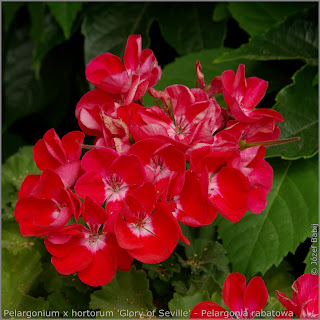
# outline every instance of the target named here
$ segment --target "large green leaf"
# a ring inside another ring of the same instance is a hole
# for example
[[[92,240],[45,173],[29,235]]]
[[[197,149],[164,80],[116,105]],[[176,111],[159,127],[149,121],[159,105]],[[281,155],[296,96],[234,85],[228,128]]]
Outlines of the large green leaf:
[[[3,19],[3,25],[4,31],[8,31],[11,23],[13,21],[16,14],[20,7],[24,5],[24,2],[2,2],[1,7],[2,5]]]
[[[209,84],[213,77],[220,75],[226,70],[232,69],[236,71],[237,67],[242,63],[246,66],[246,77],[255,76],[263,79],[269,81],[269,87],[267,93],[274,91],[284,86],[289,82],[290,78],[285,70],[280,67],[282,66],[276,66],[269,62],[252,61],[240,58],[232,61],[217,63],[212,61],[225,54],[235,51],[227,48],[222,48],[220,49],[204,50],[186,55],[177,59],[165,67],[163,71],[162,77],[155,87],[158,90],[164,90],[167,86],[175,84],[182,84],[194,89],[196,82],[195,64],[198,59],[202,66],[202,72],[204,73],[206,84]],[[154,100],[148,93],[143,96],[143,101],[146,106],[154,105]]]
[[[285,159],[292,159],[312,157],[318,152],[318,92],[317,87],[312,86],[312,82],[317,72],[318,68],[314,67],[307,66],[296,72],[293,78],[293,83],[284,88],[277,94],[276,99],[277,102],[273,108],[282,114],[285,121],[279,124],[281,131],[281,138],[300,137],[300,141],[283,145],[269,147],[267,150],[267,157],[280,156]]]
[[[317,156],[307,160],[285,161],[276,160],[270,161],[275,173],[272,189],[267,198],[267,207],[261,214],[257,215],[247,213],[241,221],[237,223],[232,223],[225,219],[219,219],[218,224],[218,232],[223,241],[223,246],[227,251],[227,255],[232,265],[232,271],[242,273],[249,277],[260,272],[264,274],[273,264],[277,266],[289,252],[294,252],[300,243],[310,236],[310,224],[317,222],[318,208],[318,167]]]
[[[20,254],[14,254],[6,248],[2,248],[2,309],[19,310],[25,310],[25,299],[31,300],[25,297],[32,284],[42,269],[40,260],[41,256],[39,252],[32,248],[25,248],[18,253]],[[40,303],[44,303],[41,299]]]
[[[74,20],[75,20],[78,13],[81,10],[82,6],[82,2],[47,2],[47,4],[52,14],[61,27],[67,40],[70,37],[71,31],[73,24]]]
[[[39,174],[40,170],[37,168],[33,159],[32,150],[32,146],[25,146],[20,149],[17,153],[7,159],[7,161],[3,164],[2,169],[2,182],[1,180],[2,188],[1,202],[2,206],[2,219],[13,219],[15,215],[13,215],[15,204],[17,200],[17,194],[20,188],[21,183],[28,174]]]
[[[223,46],[223,42],[226,34],[226,23],[225,21],[218,23],[213,22],[212,17],[216,4],[214,3],[203,3],[191,2],[189,3],[162,3],[158,4],[159,10],[159,23],[161,32],[165,40],[181,55],[205,49],[218,48]]]
[[[228,61],[238,59],[269,60],[281,60],[300,59],[305,61],[312,65],[318,65],[318,24],[317,11],[313,9],[310,10],[302,11],[299,14],[291,16],[283,22],[280,23],[271,28],[265,33],[252,37],[249,43],[243,45],[238,49],[224,56],[220,57],[215,61]]]
[[[35,42],[35,46],[33,52],[33,66],[39,74],[41,63],[48,52],[60,44],[65,41],[64,35],[58,24],[52,16],[48,13],[43,16],[43,24],[42,36],[38,38],[32,37]],[[33,2],[32,5],[36,5]],[[39,17],[35,18],[39,20]],[[31,21],[34,23],[34,20]]]
[[[190,312],[196,304],[197,304],[203,301],[207,301],[211,299],[210,298],[208,292],[204,290],[205,291],[196,291],[187,295],[183,296],[177,293],[174,293],[174,296],[172,300],[168,304],[170,312],[172,313],[173,318],[189,318]]]
[[[315,7],[316,3],[296,2],[231,2],[227,5],[234,19],[238,22],[240,27],[246,31],[250,36],[254,36],[263,33],[273,25],[280,21],[284,20],[290,15],[296,12],[300,12],[302,10],[306,8]]]
[[[146,47],[148,40],[147,36],[150,23],[150,17],[147,13],[150,3],[103,3],[95,4],[95,7],[91,7],[91,10],[87,12],[82,25],[82,32],[85,38],[84,48],[86,64],[96,56],[105,52],[110,52],[121,57],[123,55],[128,36],[132,34],[141,34],[143,39],[143,47]]]
[[[3,85],[3,129],[4,131],[17,120],[35,112],[37,112],[42,108],[43,90],[42,84],[36,80],[34,72],[31,66],[32,62],[33,42],[28,36],[28,28],[16,28],[10,36],[7,51],[6,59],[4,62]]]
[[[146,315],[147,311],[153,311],[152,294],[149,288],[149,281],[146,277],[146,273],[142,270],[136,270],[134,266],[132,266],[131,270],[127,272],[120,271],[118,270],[116,275],[110,283],[106,285],[100,290],[96,291],[91,295],[90,308],[95,309],[99,309],[102,311],[111,311],[107,314],[111,318],[121,318],[123,315],[119,312],[122,310],[133,311],[131,318],[134,317],[134,312],[136,312],[135,317],[138,315]]]

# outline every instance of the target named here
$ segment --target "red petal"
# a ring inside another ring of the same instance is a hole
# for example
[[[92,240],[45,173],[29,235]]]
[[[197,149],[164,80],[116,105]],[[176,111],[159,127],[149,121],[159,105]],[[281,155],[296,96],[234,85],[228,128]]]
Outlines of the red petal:
[[[155,189],[153,184],[149,182],[145,182],[142,186],[135,190],[134,195],[139,202],[147,213],[151,213],[155,206],[156,202],[156,194]]]
[[[261,213],[265,208],[267,204],[266,197],[267,196],[266,192],[259,188],[254,188],[256,189],[251,189],[249,193],[248,204],[248,208],[252,213],[257,214]]]
[[[293,287],[293,298],[292,300],[300,306],[309,299],[309,295],[313,288],[317,286],[319,283],[319,277],[318,275],[314,275],[309,273],[310,274],[304,274],[297,279],[293,284],[292,289]]]
[[[224,283],[223,288],[223,299],[226,305],[233,311],[239,311],[239,312],[244,310],[244,298],[246,287],[246,280],[245,276],[239,273],[235,272],[227,276]]]
[[[110,170],[111,171],[115,173],[120,177],[129,185],[139,186],[140,185],[144,182],[145,178],[145,172],[141,161],[137,156],[133,155],[121,155],[120,157],[113,162],[111,167]]]
[[[136,239],[139,239],[143,247],[130,250],[128,250],[129,254],[139,261],[146,263],[159,263],[165,260],[170,256],[177,244],[179,239],[179,227],[176,221],[168,210],[165,204],[157,203],[156,207],[151,217],[147,221],[151,221],[152,226],[154,235],[146,231]]]
[[[83,157],[81,163],[82,168],[86,171],[95,171],[100,173],[104,176],[106,175],[109,170],[111,165],[119,156],[116,151],[109,149],[111,148],[106,148],[100,147],[102,148],[96,148],[87,152]]]
[[[113,252],[106,247],[102,250],[97,250],[92,256],[92,260],[90,264],[86,267],[79,271],[78,272],[78,276],[80,280],[86,284],[94,287],[106,285],[108,283],[112,280],[116,272],[117,268],[117,257],[113,255]]]
[[[27,176],[26,177],[20,187],[20,189],[18,193],[18,199],[24,198],[24,197],[28,196],[37,185],[38,184],[40,179],[40,175],[37,175],[31,174]]]
[[[74,245],[74,246],[71,251],[67,255],[63,257],[59,257],[53,256],[51,260],[52,263],[58,272],[62,274],[67,275],[77,272],[85,268],[91,263],[92,259],[93,259],[92,254],[87,248],[78,244],[79,245]]]
[[[57,196],[59,192],[60,188],[64,188],[64,186],[58,174],[53,171],[54,170],[49,169],[45,169],[42,173],[40,177],[39,182],[35,189],[32,191],[32,195],[39,198],[44,198],[55,199]]]
[[[126,69],[131,71],[132,73],[136,72],[140,63],[141,53],[141,48],[142,44],[141,35],[130,35],[128,38],[123,59]]]
[[[119,214],[115,225],[115,230],[114,230],[119,246],[124,249],[129,250],[143,247],[143,245],[138,237],[132,233],[128,223],[125,221],[123,219]]]
[[[276,290],[276,295],[281,304],[287,309],[293,312],[299,317],[300,315],[300,311],[301,311],[298,305],[291,300],[284,294]]]
[[[100,174],[96,172],[90,171],[85,174],[79,178],[74,188],[76,193],[83,199],[87,196],[91,197],[93,199],[100,204],[104,204],[102,203],[106,200],[105,191],[105,185],[102,179]]]
[[[117,268],[121,270],[122,271],[129,271],[134,260],[127,252],[127,251],[119,247],[119,246],[116,239],[114,234],[108,234],[107,236],[107,240],[108,246],[112,249],[114,253],[117,257],[118,263]]]
[[[60,177],[66,189],[71,188],[73,187],[76,181],[80,175],[81,173],[81,165],[80,160],[73,160],[75,161],[68,162],[62,165],[55,170],[55,171]]]
[[[49,168],[54,169],[60,166],[64,161],[61,161],[58,159],[52,154],[50,152],[48,149],[49,147],[47,143],[42,139],[41,139],[34,145],[33,150],[33,157],[36,164],[39,169],[42,170]]]
[[[267,302],[268,298],[268,292],[265,283],[261,277],[253,277],[248,284],[245,292],[244,301],[244,305],[250,316],[251,312],[257,311],[261,311],[264,307]]]
[[[67,160],[71,161],[74,160],[79,160],[81,155],[82,149],[80,145],[81,143],[82,145],[85,135],[83,132],[79,131],[72,131],[62,137],[62,145],[65,151],[67,156]]]
[[[89,227],[91,231],[98,232],[99,227],[105,223],[107,219],[107,215],[104,209],[99,205],[92,199],[89,197],[85,197],[82,207],[83,208],[82,213],[82,217],[85,222]]]
[[[211,224],[216,217],[217,213],[216,209],[210,204],[209,204],[206,196],[202,193],[199,179],[196,173],[188,170],[185,176],[185,183],[181,192],[177,197],[178,209],[181,205],[181,210],[174,214],[177,219],[183,223],[192,226],[201,226]]]
[[[218,209],[219,213],[229,220],[233,222],[238,222],[243,216],[246,212],[248,208],[248,204],[249,184],[247,179],[240,171],[233,168],[223,167],[211,180],[209,187],[209,197],[213,204]]]
[[[247,85],[245,94],[241,102],[246,110],[251,110],[257,106],[264,96],[268,87],[268,82],[264,80],[260,79],[256,77],[251,77],[247,79],[246,78]]]
[[[89,81],[95,85],[104,89],[103,85],[101,85],[100,81],[109,76],[115,74],[120,73],[125,71],[125,67],[122,63],[120,58],[112,54],[107,52],[98,56],[91,60],[87,66],[85,71],[86,77]]]

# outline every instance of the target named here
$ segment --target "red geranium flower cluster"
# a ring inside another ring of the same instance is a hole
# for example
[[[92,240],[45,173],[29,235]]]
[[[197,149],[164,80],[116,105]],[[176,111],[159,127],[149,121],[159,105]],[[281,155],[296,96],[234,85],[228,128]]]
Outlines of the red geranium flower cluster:
[[[268,109],[255,109],[267,90],[267,82],[255,77],[245,78],[245,66],[240,64],[236,74],[229,69],[216,77],[206,87],[200,63],[196,62],[196,75],[200,87],[191,89],[181,84],[171,85],[162,92],[152,88],[161,77],[161,70],[151,49],[141,50],[141,35],[131,35],[128,40],[123,60],[109,53],[102,54],[92,60],[86,68],[86,78],[98,87],[85,94],[76,105],[75,115],[82,131],[69,132],[61,140],[52,128],[34,145],[34,159],[42,174],[27,176],[21,187],[15,213],[22,234],[26,236],[46,236],[44,244],[53,257],[51,262],[61,274],[70,274],[76,272],[82,281],[92,286],[104,285],[112,279],[117,269],[128,270],[134,258],[145,263],[158,263],[168,258],[180,240],[190,243],[182,234],[179,223],[197,227],[211,224],[218,213],[233,222],[239,221],[248,210],[258,215],[266,206],[266,197],[272,186],[273,170],[264,159],[266,142],[279,139],[280,131],[276,123],[284,120],[278,112]],[[156,99],[156,106],[144,108],[141,97],[147,92]],[[83,144],[85,134],[95,137],[94,143],[81,159],[81,151],[89,147]],[[222,93],[228,108],[221,107],[214,96]],[[68,224],[72,215],[76,221],[83,220],[87,227],[82,224]]]

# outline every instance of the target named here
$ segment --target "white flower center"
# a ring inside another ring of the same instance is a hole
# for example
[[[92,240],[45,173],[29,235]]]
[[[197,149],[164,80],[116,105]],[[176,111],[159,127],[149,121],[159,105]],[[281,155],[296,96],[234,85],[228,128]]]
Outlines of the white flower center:
[[[131,231],[135,236],[140,237],[144,237],[154,235],[154,228],[152,224],[152,218],[150,215],[150,217],[143,219],[139,218],[136,222],[132,223],[129,223],[129,227]]]
[[[114,201],[120,201],[124,199],[129,188],[129,184],[128,186],[117,174],[113,173],[108,178],[104,179],[103,180],[103,181],[105,185],[104,189],[105,191],[105,196],[107,200]]]
[[[81,240],[81,245],[85,246],[86,247],[93,253],[94,253],[99,250],[102,250],[106,245],[106,241],[105,243],[106,237],[106,235],[100,235],[96,233],[90,232],[86,233],[84,235],[85,238]]]

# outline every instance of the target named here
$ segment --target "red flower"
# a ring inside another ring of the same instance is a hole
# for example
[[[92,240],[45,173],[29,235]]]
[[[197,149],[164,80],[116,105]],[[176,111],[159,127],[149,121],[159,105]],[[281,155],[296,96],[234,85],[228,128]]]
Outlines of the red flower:
[[[268,299],[268,294],[266,286],[261,277],[253,277],[247,285],[245,276],[236,272],[230,274],[225,280],[223,287],[223,291],[222,295],[225,303],[235,314],[238,319],[244,318],[250,319],[255,317],[255,313],[260,312],[265,305]],[[210,301],[206,301],[199,304],[194,307],[191,312],[190,318],[218,318],[222,319],[227,318],[232,318],[228,312],[228,311],[215,303]]]
[[[156,202],[156,194],[154,186],[150,182],[146,182],[132,194],[126,197],[123,217],[119,214],[115,226],[115,233],[120,247],[126,249],[130,255],[136,259],[145,263],[158,263],[164,261],[171,255],[179,240],[181,231],[178,223],[163,203]]]
[[[197,79],[200,85],[200,88],[205,91],[208,95],[209,97],[213,97],[215,95],[219,93],[222,93],[223,91],[222,79],[221,76],[217,76],[213,78],[208,86],[205,85],[204,76],[204,75],[201,71],[202,69],[201,64],[198,60],[196,63],[196,73]]]
[[[157,194],[157,200],[165,193],[170,180],[180,192],[184,182],[184,178],[186,167],[186,158],[184,153],[169,143],[166,143],[160,139],[150,138],[138,142],[131,146],[128,153],[139,157],[143,163],[146,174],[146,181],[152,182],[155,186]]]
[[[89,230],[82,225],[70,225],[44,239],[48,252],[53,255],[51,262],[60,274],[68,275],[77,272],[80,280],[86,284],[93,286],[103,286],[112,280],[118,268],[124,271],[128,271],[133,260],[124,250],[119,247],[113,234],[109,234],[98,232],[101,225],[107,223],[107,216],[105,210],[101,207],[93,200],[88,197],[84,199],[82,216],[89,228]]]
[[[240,143],[269,141],[270,140],[278,140],[280,136],[280,130],[278,126],[272,118],[263,118],[253,123],[244,123],[233,120],[227,122],[227,127],[224,131],[229,133],[236,137]]]
[[[81,175],[80,158],[82,149],[80,145],[83,143],[84,137],[84,133],[79,131],[74,131],[67,134],[60,140],[54,129],[50,129],[45,133],[44,137],[37,142],[33,148],[33,155],[35,163],[40,170],[53,169],[60,177],[66,188],[72,187],[77,179]]]
[[[237,318],[254,318],[254,313],[262,310],[266,303],[268,299],[268,294],[266,286],[262,278],[260,277],[253,277],[247,285],[245,276],[239,273],[235,272],[229,275],[226,279],[223,286],[223,299],[225,303],[232,311],[236,311],[249,314],[246,316]]]
[[[182,190],[178,193],[169,183],[169,188],[167,198],[171,211],[176,219],[184,224],[195,227],[198,227],[210,224],[216,218],[217,214],[217,210],[213,205],[211,201],[209,201],[207,193],[204,192],[198,175],[194,171],[188,170],[185,175],[185,181]]]
[[[132,111],[133,116],[143,107],[135,103],[131,103],[125,106],[120,106],[114,102],[110,95],[101,89],[94,89],[85,94],[80,100],[77,105],[75,114],[81,128],[86,134],[97,137],[93,145],[104,146],[116,149],[119,154],[124,153],[129,149],[129,127],[131,112]]]
[[[201,183],[203,190],[206,190],[209,198],[220,214],[232,222],[237,222],[241,219],[248,209],[248,201],[250,188],[248,179],[245,176],[240,170],[233,168],[227,165],[228,162],[235,153],[239,152],[234,146],[233,141],[230,141],[217,139],[218,146],[206,146],[193,150],[190,154],[190,168],[198,173],[200,178]],[[231,134],[226,136],[228,136],[232,138]]]
[[[291,311],[295,313],[297,317],[301,318],[314,319],[319,319],[319,276],[310,274],[303,274],[293,283],[292,288],[293,289],[292,300],[291,300],[284,294],[276,290],[276,294],[281,304]]]
[[[132,192],[145,181],[145,172],[140,159],[134,155],[123,155],[119,156],[117,152],[106,148],[97,148],[87,152],[83,157],[81,163],[82,168],[87,172],[79,178],[75,186],[75,190],[78,195],[83,198],[89,196],[101,205],[107,200],[106,209],[108,213],[113,216],[109,218],[108,226],[112,228],[118,213],[122,211],[123,206],[123,202],[126,196]]]
[[[250,123],[256,121],[265,117],[269,117],[278,122],[284,121],[281,114],[271,109],[260,109],[252,110],[257,106],[264,96],[268,86],[268,82],[265,81],[256,77],[245,78],[245,66],[241,63],[237,70],[236,74],[231,70],[224,71],[222,75],[223,93],[225,101],[235,119],[245,123]]]
[[[141,51],[141,35],[129,35],[123,59],[124,65],[120,58],[110,53],[105,53],[98,56],[91,60],[86,69],[86,76],[88,81],[105,91],[111,94],[116,101],[124,104],[128,104],[134,100],[136,100],[143,96],[147,88],[154,86],[161,77],[161,70],[153,53],[150,49],[145,49]]]
[[[72,215],[78,220],[80,213],[80,201],[76,195],[69,190],[65,190],[64,186],[59,176],[52,169],[47,169],[40,175],[28,175],[22,183],[19,193],[19,199],[15,207],[15,218],[19,225],[21,234],[25,236],[44,236],[60,229],[67,223]]]
[[[102,90],[98,89],[93,89],[82,96],[82,97],[77,104],[75,112],[75,115],[78,121],[80,128],[87,134],[93,136],[103,136],[103,127],[102,114],[116,117],[116,109],[115,104],[113,100],[109,94]]]
[[[264,159],[266,148],[262,146],[254,146],[241,151],[235,154],[227,163],[229,166],[239,170],[246,176],[249,182],[250,186],[249,196],[248,201],[248,208],[252,213],[258,214],[262,212],[265,208],[267,204],[266,198],[272,187],[273,177],[273,170],[269,163],[266,161]]]
[[[136,141],[142,140],[148,137],[161,136],[168,138],[177,146],[182,145],[182,150],[185,151],[190,147],[200,142],[205,143],[212,143],[214,139],[213,134],[219,127],[221,123],[220,115],[221,109],[215,99],[209,99],[208,95],[200,89],[190,89],[182,85],[173,85],[166,88],[164,92],[160,96],[162,97],[166,112],[158,107],[142,108],[139,114],[146,125],[137,125],[130,128],[131,134]]]

